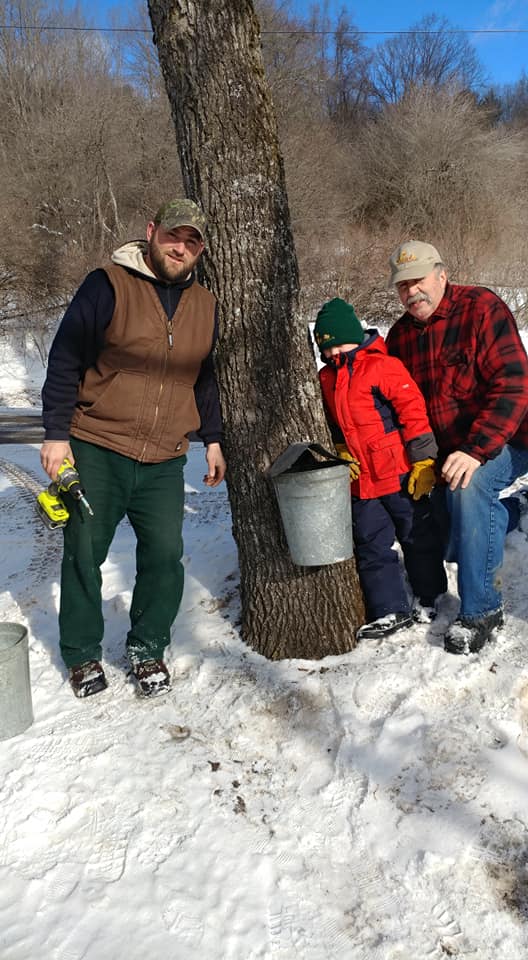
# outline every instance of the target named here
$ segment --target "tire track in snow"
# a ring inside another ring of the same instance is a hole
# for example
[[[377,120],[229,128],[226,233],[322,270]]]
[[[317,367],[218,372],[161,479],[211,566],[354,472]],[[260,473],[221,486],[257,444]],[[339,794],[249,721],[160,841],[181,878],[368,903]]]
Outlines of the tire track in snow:
[[[48,578],[55,562],[58,568],[62,551],[62,537],[59,531],[48,531],[36,511],[36,496],[45,488],[46,482],[34,473],[4,458],[0,458],[0,471],[12,482],[14,490],[8,489],[4,494],[3,519],[8,525],[8,533],[14,535],[19,531],[25,531],[29,528],[26,538],[30,545],[31,554],[23,584],[23,592],[30,592]]]

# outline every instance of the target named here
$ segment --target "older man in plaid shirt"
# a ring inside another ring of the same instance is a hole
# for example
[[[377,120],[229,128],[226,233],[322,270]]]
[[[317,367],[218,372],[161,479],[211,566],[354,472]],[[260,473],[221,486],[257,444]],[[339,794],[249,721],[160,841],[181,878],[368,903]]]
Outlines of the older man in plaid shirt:
[[[412,240],[399,246],[390,257],[391,279],[407,312],[392,327],[386,339],[389,353],[400,358],[422,391],[439,448],[438,463],[441,467],[441,481],[433,495],[446,506],[450,525],[445,559],[458,563],[458,587],[461,603],[459,616],[445,635],[445,650],[454,653],[476,653],[491,637],[493,629],[504,623],[500,580],[505,534],[519,522],[519,501],[499,500],[499,493],[528,471],[528,359],[513,316],[504,302],[487,288],[450,284],[439,252],[430,244]]]

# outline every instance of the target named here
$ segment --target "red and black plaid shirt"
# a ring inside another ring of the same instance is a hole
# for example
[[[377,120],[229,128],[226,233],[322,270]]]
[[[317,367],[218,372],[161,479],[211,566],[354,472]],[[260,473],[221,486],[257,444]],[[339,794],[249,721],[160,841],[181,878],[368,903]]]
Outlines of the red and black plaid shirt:
[[[391,328],[386,339],[389,353],[400,358],[422,391],[442,459],[454,450],[463,450],[482,462],[496,457],[507,443],[520,447],[528,447],[528,358],[512,314],[504,302],[490,290],[480,287],[447,284],[445,294],[433,316],[423,326],[406,312]]]

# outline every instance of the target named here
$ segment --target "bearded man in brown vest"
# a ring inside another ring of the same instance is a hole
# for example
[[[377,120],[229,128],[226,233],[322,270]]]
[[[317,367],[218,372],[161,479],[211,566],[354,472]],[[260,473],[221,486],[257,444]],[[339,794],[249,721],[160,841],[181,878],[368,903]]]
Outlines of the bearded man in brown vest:
[[[194,270],[204,250],[205,218],[198,206],[186,198],[166,202],[147,225],[146,240],[127,243],[112,254],[112,264],[89,273],[68,307],[52,345],[42,397],[45,437],[40,458],[47,475],[54,481],[65,457],[77,468],[94,516],[64,493],[70,517],[65,529],[59,620],[61,651],[75,696],[86,697],[105,689],[107,683],[102,664],[103,623],[100,572],[119,522],[127,515],[137,538],[135,584],[131,604],[127,651],[139,693],[148,697],[170,689],[170,675],[163,658],[183,593],[182,538],[184,487],[183,472],[190,435],[196,433],[205,445],[208,471],[203,481],[214,488],[224,479],[225,463],[221,448],[222,430],[220,407],[212,355],[219,330],[215,297],[195,280]]]

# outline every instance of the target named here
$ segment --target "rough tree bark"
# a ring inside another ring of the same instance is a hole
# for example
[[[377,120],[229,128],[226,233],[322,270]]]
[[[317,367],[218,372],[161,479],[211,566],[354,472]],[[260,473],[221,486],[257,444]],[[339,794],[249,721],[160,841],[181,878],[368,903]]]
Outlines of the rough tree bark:
[[[363,619],[363,603],[353,561],[318,568],[296,567],[289,559],[273,490],[264,472],[291,442],[318,440],[328,447],[330,442],[323,415],[314,359],[308,342],[307,325],[298,314],[298,273],[276,123],[262,62],[258,22],[250,0],[148,0],[160,63],[171,104],[186,194],[201,204],[207,216],[210,254],[204,261],[205,282],[220,300],[222,318],[217,364],[226,435],[227,481],[241,574],[242,634],[246,642],[268,658],[300,657],[313,659],[346,652],[354,646],[354,631]]]

